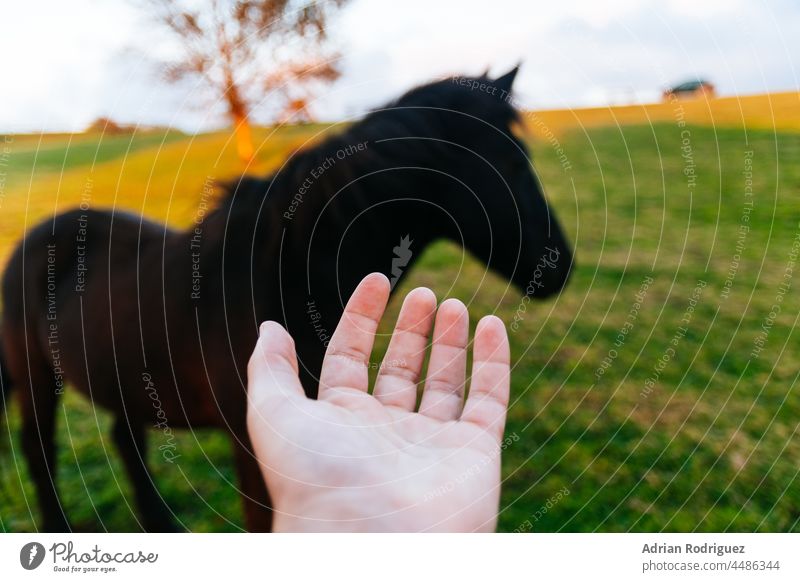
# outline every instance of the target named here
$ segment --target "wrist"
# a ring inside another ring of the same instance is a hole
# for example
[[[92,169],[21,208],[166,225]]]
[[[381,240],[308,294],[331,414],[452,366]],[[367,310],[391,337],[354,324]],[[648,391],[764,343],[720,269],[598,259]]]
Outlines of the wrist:
[[[419,522],[411,517],[416,513],[416,506],[412,501],[400,498],[394,493],[367,495],[351,490],[309,494],[303,499],[276,501],[273,531],[277,533],[302,532],[358,532],[411,531],[419,529]]]

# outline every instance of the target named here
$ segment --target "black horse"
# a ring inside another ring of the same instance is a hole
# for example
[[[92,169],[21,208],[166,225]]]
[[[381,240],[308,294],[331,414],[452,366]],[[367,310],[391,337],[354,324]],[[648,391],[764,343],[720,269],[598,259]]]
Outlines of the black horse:
[[[499,78],[454,78],[416,88],[343,132],[290,157],[278,171],[266,179],[243,178],[229,185],[215,209],[205,213],[202,204],[192,228],[177,232],[137,216],[85,208],[63,213],[31,230],[11,257],[3,278],[3,392],[18,389],[23,424],[22,445],[36,488],[43,519],[36,528],[49,531],[69,530],[69,523],[57,495],[53,423],[57,400],[66,382],[117,416],[112,433],[133,485],[144,528],[153,531],[173,528],[172,513],[157,491],[145,463],[145,428],[218,427],[228,431],[233,441],[248,530],[270,530],[271,506],[246,430],[246,364],[255,341],[259,322],[269,319],[283,322],[295,338],[305,389],[314,397],[327,338],[340,319],[344,302],[364,275],[380,270],[396,282],[403,278],[426,246],[437,239],[453,239],[533,298],[544,298],[563,289],[573,263],[570,248],[534,177],[525,147],[511,130],[520,117],[508,100],[516,69]],[[163,450],[165,461],[179,462],[168,448]]]

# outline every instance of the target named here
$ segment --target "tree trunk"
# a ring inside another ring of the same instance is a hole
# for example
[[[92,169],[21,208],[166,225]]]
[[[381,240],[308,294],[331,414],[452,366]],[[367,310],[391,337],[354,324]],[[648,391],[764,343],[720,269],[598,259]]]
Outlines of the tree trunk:
[[[234,114],[234,132],[238,156],[243,163],[248,164],[253,160],[254,154],[254,148],[252,136],[251,125],[249,119],[246,115]]]
[[[246,165],[252,161],[254,156],[254,148],[247,104],[245,100],[241,96],[239,88],[234,81],[232,71],[226,70],[226,89],[225,96],[228,103],[229,114],[234,124],[234,134],[238,155],[241,161]]]

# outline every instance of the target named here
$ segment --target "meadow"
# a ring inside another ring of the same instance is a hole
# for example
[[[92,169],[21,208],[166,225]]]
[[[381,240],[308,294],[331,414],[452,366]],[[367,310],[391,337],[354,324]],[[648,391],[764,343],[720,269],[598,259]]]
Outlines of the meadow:
[[[521,295],[452,243],[440,242],[427,251],[392,302],[381,331],[390,331],[403,293],[420,284],[466,301],[473,320],[492,312],[509,322],[513,361],[512,396],[504,457],[500,531],[800,531],[800,408],[797,325],[800,314],[800,133],[800,100],[796,94],[770,115],[754,106],[752,115],[696,117],[710,106],[669,107],[656,120],[644,111],[589,123],[589,113],[546,113],[526,116],[535,169],[576,249],[576,266],[569,286],[559,297],[540,303],[522,301]],[[127,135],[0,136],[0,265],[27,227],[87,199],[94,206],[114,206],[179,226],[190,224],[204,183],[241,172],[227,132],[197,135],[153,131]],[[59,410],[59,482],[69,517],[79,530],[137,530],[132,491],[109,437],[110,418],[70,391]],[[223,434],[205,430],[179,433],[180,464],[163,463],[157,451],[151,451],[155,480],[176,515],[192,531],[238,531],[243,523],[228,440]],[[32,486],[20,452],[18,408],[11,404],[0,451],[0,530],[31,531],[36,510]],[[327,126],[310,126],[258,131],[261,147],[253,173],[266,172]],[[379,358],[387,343],[381,339],[375,357]]]

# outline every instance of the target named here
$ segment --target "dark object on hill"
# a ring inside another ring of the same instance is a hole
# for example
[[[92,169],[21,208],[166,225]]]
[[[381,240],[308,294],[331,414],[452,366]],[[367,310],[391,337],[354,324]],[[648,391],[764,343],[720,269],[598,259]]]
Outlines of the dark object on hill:
[[[714,85],[707,81],[699,79],[684,82],[667,89],[663,93],[663,97],[664,101],[669,101],[674,98],[682,99],[701,98],[699,97],[714,98],[716,94]]]

